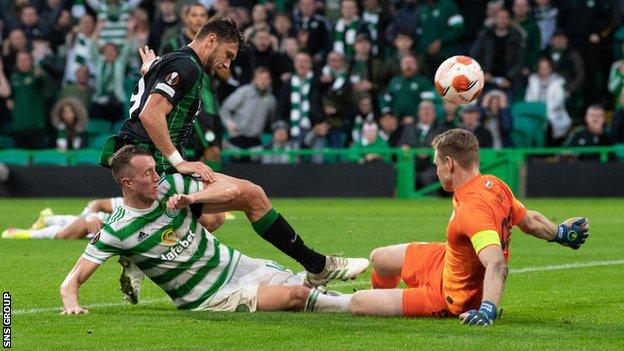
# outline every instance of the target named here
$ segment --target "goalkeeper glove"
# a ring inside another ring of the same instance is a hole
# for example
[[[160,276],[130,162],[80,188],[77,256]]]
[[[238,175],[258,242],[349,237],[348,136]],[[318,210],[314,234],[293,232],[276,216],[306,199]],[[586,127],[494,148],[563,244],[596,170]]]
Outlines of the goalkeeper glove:
[[[462,320],[462,324],[470,325],[487,326],[492,325],[495,318],[497,309],[495,305],[491,302],[486,300],[482,302],[479,310],[470,310],[459,316]]]
[[[566,220],[558,226],[557,234],[554,239],[549,241],[555,241],[560,244],[576,250],[585,242],[589,234],[589,221],[584,217],[575,217]]]

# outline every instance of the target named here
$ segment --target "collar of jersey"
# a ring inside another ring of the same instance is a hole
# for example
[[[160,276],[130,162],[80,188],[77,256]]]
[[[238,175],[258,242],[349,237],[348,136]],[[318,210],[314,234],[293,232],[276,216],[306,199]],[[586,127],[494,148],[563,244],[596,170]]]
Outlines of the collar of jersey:
[[[478,174],[474,176],[463,184],[457,189],[455,190],[454,194],[456,199],[459,201],[461,196],[463,195],[472,188],[472,185],[476,183],[480,177],[481,175],[479,172]]]
[[[197,53],[191,48],[187,45],[184,46],[184,47],[179,50],[187,51],[192,55],[193,61],[197,64],[201,71],[202,70],[203,72],[203,69],[201,65],[201,61]]]
[[[133,212],[139,214],[145,214],[150,212],[154,210],[158,205],[159,204],[158,201],[154,201],[152,205],[148,208],[144,209],[139,209],[126,205],[125,202],[122,204],[122,207],[131,212]]]

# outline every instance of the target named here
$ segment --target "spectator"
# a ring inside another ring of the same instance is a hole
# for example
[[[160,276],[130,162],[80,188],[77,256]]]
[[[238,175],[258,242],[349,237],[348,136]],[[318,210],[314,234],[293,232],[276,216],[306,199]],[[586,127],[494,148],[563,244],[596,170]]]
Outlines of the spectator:
[[[128,46],[134,50],[141,48],[148,44],[148,41],[150,33],[150,27],[149,16],[146,10],[142,8],[137,8],[132,13],[131,17],[128,22],[128,32],[132,34],[128,38]],[[128,57],[126,78],[132,85],[141,78],[141,71],[142,61],[140,56],[135,53],[129,53]]]
[[[130,38],[125,42],[121,48],[111,42],[103,45],[100,53],[95,38],[97,38],[99,30],[96,29],[92,37],[91,51],[91,55],[94,59],[95,73],[95,93],[93,97],[90,112],[90,116],[94,119],[103,119],[115,122],[124,118],[124,113],[123,104],[127,99],[124,87],[124,80],[129,53],[134,50],[130,46]]]
[[[565,106],[565,80],[558,74],[553,72],[552,62],[546,57],[542,57],[538,62],[538,71],[530,76],[525,98],[526,102],[542,102],[546,104],[547,116],[549,123],[549,128],[550,132],[547,137],[550,145],[560,145],[567,133],[572,123]]]
[[[329,147],[341,148],[345,146],[346,138],[350,128],[350,121],[349,117],[352,113],[353,107],[351,93],[351,84],[349,80],[344,57],[340,54],[332,51],[328,54],[327,61],[327,65],[321,70],[322,74],[320,78],[322,90],[324,111],[327,120],[331,128],[328,137],[328,141]]]
[[[551,43],[551,39],[554,34],[557,27],[557,19],[559,12],[558,8],[552,5],[550,0],[536,0],[536,6],[534,9],[534,16],[540,31],[541,44],[540,45],[541,50],[543,50]]]
[[[56,91],[60,88],[64,72],[64,68],[65,62],[63,58],[58,55],[52,50],[49,38],[45,37],[34,37],[32,43],[32,48],[33,46],[32,54],[34,62],[34,66],[39,67],[46,72],[49,79],[48,81],[49,85],[46,91],[48,92],[47,97],[53,96]]]
[[[594,0],[590,1],[562,1],[557,4],[560,11],[558,19],[558,25],[566,34],[572,46],[579,50],[585,63],[586,77],[584,89],[586,103],[606,102],[605,98],[607,94],[604,83],[607,78],[606,68],[611,63],[603,51],[611,48],[605,42],[610,35],[614,26],[611,22],[612,17],[611,0]]]
[[[56,131],[56,146],[59,151],[65,151],[69,149],[81,149],[84,145],[83,140],[83,136],[88,120],[87,111],[81,101],[75,98],[69,98],[61,99],[53,106],[51,114],[51,123]]]
[[[611,130],[613,134],[613,138],[615,143],[624,143],[624,108],[620,108],[615,111],[612,122],[611,126]],[[624,101],[620,101],[621,106],[624,102]],[[622,95],[620,95],[620,99],[623,99]]]
[[[63,80],[64,85],[75,83],[76,79],[75,73],[78,72],[78,67],[85,65],[89,73],[94,71],[93,61],[95,60],[91,56],[91,50],[92,42],[91,38],[95,29],[95,21],[93,17],[89,15],[85,15],[79,19],[78,25],[73,28],[72,32],[66,38],[66,44],[67,56],[65,70],[65,74]]]
[[[586,111],[585,118],[585,126],[579,127],[572,131],[564,143],[565,146],[610,146],[614,144],[614,141],[612,137],[605,129],[605,109],[600,105],[595,104],[589,106]],[[580,160],[599,160],[599,155],[595,154],[581,154],[579,157]]]
[[[473,133],[477,139],[479,143],[480,148],[489,148],[493,147],[493,140],[492,135],[489,130],[482,126],[480,122],[481,112],[479,108],[474,104],[470,104],[465,106],[461,112],[461,118],[462,122],[459,126],[460,128],[465,129]]]
[[[624,106],[624,59],[619,59],[621,60],[616,61],[611,65],[609,77],[608,82],[608,89],[610,93],[614,96],[615,100],[615,110],[621,110]],[[624,51],[624,46],[619,49]]]
[[[155,52],[160,52],[161,39],[167,30],[175,27],[179,24],[180,20],[175,7],[175,0],[160,0],[158,3],[158,13],[152,20],[150,33],[148,41],[148,46]]]
[[[49,28],[49,34],[48,38],[50,39],[52,48],[55,50],[64,43],[66,35],[71,32],[73,23],[71,15],[69,11],[62,8],[62,4],[60,0],[48,0],[48,4],[52,4],[48,11],[42,12],[42,19],[43,23],[50,23]]]
[[[408,55],[414,55],[413,48],[414,42],[411,33],[404,31],[399,31],[393,40],[394,52],[385,59],[382,65],[380,76],[378,82],[380,90],[383,91],[387,89],[389,81],[394,77],[400,75],[401,71],[400,64],[402,58]],[[417,60],[417,61],[422,68],[421,60]]]
[[[23,30],[28,40],[32,40],[32,38],[37,37],[48,36],[51,28],[47,28],[42,22],[41,24],[38,13],[36,7],[32,5],[26,5],[21,9],[20,16],[20,22],[18,27]]]
[[[496,17],[499,11],[505,8],[505,0],[493,0],[487,2],[485,15],[487,15],[483,23],[483,29],[490,28],[494,28],[496,21]],[[474,37],[477,38],[479,37]]]
[[[355,47],[355,54],[349,62],[348,75],[350,83],[352,87],[353,94],[352,101],[356,101],[362,94],[376,95],[378,89],[377,78],[379,75],[379,68],[380,64],[377,61],[371,54],[371,42],[368,34],[362,33],[357,36]]]
[[[319,63],[323,62],[324,57],[331,51],[331,40],[330,36],[331,30],[328,26],[328,22],[327,18],[315,13],[316,9],[315,0],[299,0],[298,4],[299,16],[296,17],[294,22],[298,40],[303,49],[304,49],[312,55],[314,62]]]
[[[10,83],[6,76],[4,72],[4,68],[2,60],[0,58],[0,131],[3,131],[5,125],[9,120],[9,112],[7,109],[6,102],[5,100],[10,97],[11,93]]]
[[[278,52],[273,49],[273,39],[268,29],[264,28],[257,28],[255,34],[252,39],[252,44],[251,48],[240,54],[240,58],[235,64],[240,68],[240,74],[238,80],[240,84],[246,84],[250,82],[257,67],[266,67],[271,73],[273,92],[279,92],[283,81],[288,77],[288,73],[292,70],[292,66],[284,54]]]
[[[364,22],[360,20],[358,13],[357,2],[354,0],[341,0],[341,18],[338,19],[334,28],[333,51],[345,56],[348,61],[355,55],[355,47],[356,39],[360,33],[369,33]]]
[[[362,139],[362,127],[364,123],[376,122],[378,118],[373,109],[372,96],[364,95],[358,100],[357,105],[357,109],[355,115],[353,118],[353,125],[351,133],[351,144],[361,143]],[[380,129],[380,136],[384,141],[388,139],[386,135]]]
[[[19,29],[14,29],[9,32],[7,39],[3,42],[2,53],[2,59],[4,63],[4,73],[9,77],[13,73],[15,69],[16,59],[17,53],[21,51],[30,51],[30,45],[25,35],[23,30]]]
[[[405,124],[399,144],[401,147],[424,148],[430,147],[432,141],[435,135],[434,135],[436,119],[436,112],[434,103],[430,100],[422,100],[417,107],[417,121],[412,120],[411,122]]]
[[[458,54],[467,55],[471,45],[475,41],[479,31],[483,28],[486,16],[487,7],[495,2],[491,1],[485,1],[478,0],[474,1],[456,1],[458,9],[464,20],[464,32],[458,47]]]
[[[378,126],[375,121],[368,121],[363,124],[362,131],[362,137],[360,141],[356,143],[354,142],[350,149],[350,158],[352,161],[356,161],[360,163],[373,163],[382,161],[389,162],[391,161],[391,155],[387,153],[380,153],[380,151],[389,150],[389,147],[385,140],[379,135]]]
[[[417,0],[404,0],[395,5],[394,15],[394,19],[390,26],[389,31],[388,29],[389,38],[394,38],[398,32],[403,31],[411,33],[415,33],[416,29],[416,24],[418,23],[419,9]]]
[[[234,148],[247,149],[262,149],[262,144],[260,138],[268,122],[276,119],[276,115],[277,101],[270,92],[271,84],[271,72],[265,67],[260,67],[255,69],[252,83],[244,85],[239,88],[225,100],[219,111],[222,118],[223,122],[229,133],[229,142]]]
[[[550,58],[554,65],[554,71],[562,76],[565,80],[566,105],[573,111],[579,109],[583,104],[583,96],[582,91],[585,78],[585,68],[583,60],[579,52],[575,49],[569,46],[569,42],[567,37],[563,31],[559,30],[553,34],[551,45],[545,50],[544,54]]]
[[[433,135],[438,135],[443,133],[448,130],[453,129],[458,127],[458,105],[452,102],[444,100],[443,105],[444,115],[441,121],[436,128]]]
[[[39,67],[33,67],[33,61],[32,56],[29,52],[23,51],[19,51],[16,57],[16,70],[11,76],[10,80],[12,99],[7,100],[8,107],[12,112],[12,132],[16,147],[32,149],[41,148],[45,146],[46,123],[45,102],[45,89],[47,78],[44,72]]]
[[[294,67],[294,59],[296,55],[300,52],[300,48],[296,39],[294,38],[285,38],[282,43],[282,46],[280,50],[282,52],[286,55],[288,62],[288,66],[290,67]],[[290,77],[286,77],[287,79]]]
[[[273,19],[273,34],[277,40],[277,44],[276,48],[281,48],[284,38],[295,37],[296,33],[293,27],[292,21],[288,14],[284,13],[277,13]]]
[[[491,133],[493,142],[492,143],[492,148],[499,149],[503,147],[513,147],[513,141],[511,137],[513,128],[512,116],[509,108],[506,94],[499,90],[491,90],[483,96],[481,104],[483,110],[482,121],[483,126]]]
[[[372,41],[372,53],[374,57],[382,59],[385,55],[386,51],[386,41],[384,35],[388,26],[392,19],[388,11],[380,6],[379,0],[364,0],[363,5],[362,20],[365,24]]]
[[[111,43],[118,46],[125,45],[128,28],[127,24],[130,18],[132,12],[139,4],[142,0],[128,0],[124,1],[116,0],[86,0],[87,4],[97,13],[97,21],[101,24],[97,39],[99,45]]]
[[[422,100],[432,100],[435,96],[432,83],[423,76],[419,74],[419,68],[416,58],[412,55],[405,55],[401,61],[401,75],[395,77],[390,81],[388,89],[384,95],[381,104],[381,112],[383,116],[390,115],[395,116],[402,125],[415,123],[413,114],[417,111],[419,105]]]
[[[243,33],[244,37],[248,40],[252,39],[257,31],[261,29],[266,31],[270,31],[270,26],[268,23],[268,15],[266,9],[263,4],[256,4],[252,10],[251,17],[252,21],[251,25],[246,28]]]
[[[59,99],[73,97],[79,100],[88,111],[90,109],[92,97],[95,91],[94,91],[93,87],[89,85],[89,72],[87,66],[79,66],[75,75],[76,79],[75,82],[64,87],[61,91],[59,95]]]
[[[424,56],[428,67],[432,70],[428,72],[428,76],[432,79],[436,69],[442,61],[456,53],[459,40],[463,34],[464,28],[464,20],[455,4],[452,0],[425,0],[419,7],[420,14],[416,30],[417,37],[416,52]]]
[[[522,70],[524,62],[524,53],[522,40],[522,36],[511,24],[509,13],[506,9],[500,9],[496,14],[494,26],[490,28],[485,28],[480,32],[478,37],[471,49],[470,56],[474,58],[480,63],[483,70],[486,85],[485,90],[496,88],[511,93],[515,90],[518,91],[522,88]]]
[[[269,155],[262,155],[262,164],[288,164],[290,160],[287,151],[291,150],[291,146],[289,144],[288,129],[288,124],[282,120],[277,120],[271,126],[272,132],[272,140],[271,145],[267,145],[264,147],[276,153]]]
[[[523,75],[527,78],[530,72],[536,70],[537,61],[539,58],[541,50],[541,36],[539,28],[531,16],[531,7],[528,0],[514,0],[513,7],[514,20],[522,30],[525,46],[525,58]]]
[[[284,84],[280,95],[279,108],[280,119],[289,122],[291,142],[294,148],[310,147],[313,148],[321,148],[325,146],[325,137],[329,131],[329,124],[325,121],[322,104],[321,95],[320,81],[314,74],[312,70],[312,60],[310,55],[302,52],[295,55],[294,71],[288,82]],[[321,163],[323,159],[321,155],[313,158],[313,162],[317,163]]]

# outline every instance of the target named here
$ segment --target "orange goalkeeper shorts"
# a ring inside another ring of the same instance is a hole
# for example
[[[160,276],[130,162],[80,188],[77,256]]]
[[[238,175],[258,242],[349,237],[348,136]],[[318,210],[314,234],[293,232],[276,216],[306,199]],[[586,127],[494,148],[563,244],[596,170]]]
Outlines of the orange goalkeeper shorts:
[[[401,278],[409,288],[404,289],[402,303],[404,316],[415,317],[445,317],[451,315],[443,296],[442,285],[443,270],[444,266],[445,243],[412,243],[407,246],[401,274]]]

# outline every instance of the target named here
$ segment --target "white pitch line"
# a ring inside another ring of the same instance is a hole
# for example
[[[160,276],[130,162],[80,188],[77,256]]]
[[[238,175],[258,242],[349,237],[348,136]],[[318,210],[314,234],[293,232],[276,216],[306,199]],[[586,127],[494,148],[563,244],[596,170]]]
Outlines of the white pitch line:
[[[595,261],[580,263],[575,263],[555,265],[529,267],[510,269],[509,274],[519,274],[535,272],[548,271],[564,270],[568,269],[583,268],[606,266],[620,265],[624,264],[624,259],[616,259],[618,260]],[[51,312],[61,312],[62,308],[60,307],[47,307],[43,308],[19,309],[12,311],[12,315],[20,315],[35,314]],[[99,303],[83,306],[88,309],[93,308],[104,308],[124,306],[129,304],[126,302],[110,302],[108,303]],[[346,282],[339,282],[333,283],[328,287],[331,289],[337,287],[346,287],[362,285],[368,285],[368,282],[360,281],[348,281]],[[144,305],[153,304],[170,301],[170,299],[162,298],[160,299],[142,300],[139,304]]]

